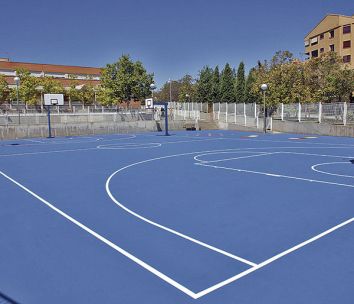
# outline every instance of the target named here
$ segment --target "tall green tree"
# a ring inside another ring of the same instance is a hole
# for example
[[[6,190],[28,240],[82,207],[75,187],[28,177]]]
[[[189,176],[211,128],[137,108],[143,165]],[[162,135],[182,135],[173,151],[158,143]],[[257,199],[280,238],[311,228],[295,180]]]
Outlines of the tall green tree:
[[[65,93],[68,98],[70,108],[72,104],[72,101],[79,100],[79,96],[77,87],[79,84],[76,77],[71,75],[69,75],[69,84],[67,88],[66,86]]]
[[[256,93],[256,94],[252,91],[252,87],[255,85],[256,81],[256,70],[257,69],[253,68],[249,71],[249,73],[246,79],[245,86],[244,95],[244,99],[246,103],[256,103],[260,102],[260,95]]]
[[[199,75],[199,79],[197,80],[196,87],[196,97],[197,97],[196,101],[198,102],[202,102],[211,103],[213,100],[213,92],[212,87],[213,75],[213,71],[210,67],[206,66],[200,71]]]
[[[25,104],[32,105],[36,105],[39,100],[40,93],[38,89],[37,88],[39,84],[39,78],[30,75],[30,72],[24,69],[19,69],[15,71],[17,75],[20,79],[19,94],[19,98],[21,102],[22,100]],[[17,96],[16,95],[16,91],[15,89],[11,91],[11,98],[12,100],[16,100]]]
[[[4,102],[9,96],[10,90],[8,86],[7,82],[4,76],[2,75],[0,75],[0,102]]]
[[[196,87],[195,82],[192,76],[187,74],[180,80],[181,86],[179,92],[178,101],[180,102],[184,102],[195,101],[196,97]]]
[[[148,74],[141,61],[133,62],[129,55],[122,55],[117,62],[111,64],[107,64],[106,68],[103,69],[101,80],[102,87],[108,90],[112,95],[112,100],[125,101],[129,100],[133,98],[138,99],[143,99],[150,95],[150,85],[153,81],[153,74]]]
[[[245,67],[243,62],[241,61],[238,68],[236,76],[235,93],[236,102],[241,103],[245,102]]]
[[[171,97],[172,101],[177,101],[178,99],[179,92],[181,85],[180,81],[176,80],[171,80],[169,81],[164,83],[160,90],[159,90],[153,95],[155,96],[157,100],[164,101],[169,101],[170,99],[170,87],[171,89]]]
[[[234,77],[233,72],[229,64],[227,62],[221,74],[220,94],[221,98],[220,102],[234,102],[235,100],[234,87]]]
[[[38,85],[43,87],[42,92],[45,94],[51,94],[49,93],[56,94],[60,94],[64,93],[64,88],[62,84],[57,80],[52,77],[45,76],[38,79]]]
[[[219,68],[220,67],[216,66],[213,72],[212,85],[212,98],[214,103],[219,102],[220,102],[221,98],[220,89],[220,75]]]

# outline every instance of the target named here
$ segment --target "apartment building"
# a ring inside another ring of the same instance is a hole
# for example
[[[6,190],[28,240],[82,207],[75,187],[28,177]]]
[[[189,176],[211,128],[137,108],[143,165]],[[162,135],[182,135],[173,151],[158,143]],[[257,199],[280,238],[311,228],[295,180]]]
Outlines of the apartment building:
[[[24,69],[29,71],[32,76],[39,77],[49,76],[54,78],[63,84],[64,88],[70,86],[71,78],[74,77],[77,81],[78,85],[91,84],[95,86],[100,84],[101,68],[63,65],[44,64],[21,62],[13,62],[6,58],[0,58],[0,74],[5,76],[6,81],[8,82],[9,86],[14,86],[14,78],[16,75],[16,69]]]
[[[334,51],[339,55],[347,66],[354,69],[354,16],[347,16],[331,14],[323,18],[310,33],[308,33],[304,40],[305,46],[305,54],[310,58],[315,58],[326,52]]]

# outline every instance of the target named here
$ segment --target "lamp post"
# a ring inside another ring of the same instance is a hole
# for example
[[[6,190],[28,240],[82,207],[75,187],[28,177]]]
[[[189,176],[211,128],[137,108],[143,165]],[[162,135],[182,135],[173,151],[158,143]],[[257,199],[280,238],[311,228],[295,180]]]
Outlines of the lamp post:
[[[19,101],[19,92],[20,78],[17,76],[15,76],[14,79],[16,87],[17,103],[18,115],[18,119],[20,125],[20,116]]]
[[[188,94],[185,95],[187,101],[190,103],[190,95]]]
[[[268,132],[265,130],[267,129],[266,124],[266,118],[267,114],[266,105],[266,97],[265,99],[266,93],[267,88],[268,90],[268,86],[267,84],[263,84],[261,85],[261,89],[263,92],[263,97],[264,113],[264,133]]]
[[[152,99],[154,99],[154,91],[156,88],[156,87],[155,83],[151,83],[150,85],[150,89],[152,93]]]
[[[169,100],[171,104],[172,101],[172,81],[169,77]]]

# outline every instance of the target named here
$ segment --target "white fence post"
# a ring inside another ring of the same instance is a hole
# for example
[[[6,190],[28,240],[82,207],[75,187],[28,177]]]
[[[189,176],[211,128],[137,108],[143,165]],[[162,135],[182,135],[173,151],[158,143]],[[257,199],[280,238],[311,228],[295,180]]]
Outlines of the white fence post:
[[[254,103],[254,118],[257,118],[257,105],[258,104]]]
[[[301,104],[299,101],[298,106],[298,121],[301,122]]]
[[[285,104],[281,103],[281,121],[284,121],[284,105]]]
[[[213,119],[215,119],[215,104],[213,101],[212,107],[213,115]]]
[[[322,121],[322,104],[323,103],[319,102],[319,107],[318,118],[318,122],[321,123]]]
[[[345,101],[343,104],[343,125],[345,126],[347,123],[347,104]]]
[[[218,114],[218,120],[220,120],[220,110],[221,104],[219,101]]]
[[[244,112],[243,110],[244,114],[244,125],[247,126],[247,122],[246,111],[246,103],[243,103],[243,108]]]
[[[228,120],[228,103],[226,103],[225,116],[225,121],[227,124]]]
[[[186,103],[184,103],[183,106],[183,120],[186,120],[186,110],[187,112],[186,107]]]
[[[236,108],[237,104],[236,102],[234,105],[234,122],[236,125],[237,121],[237,106]]]

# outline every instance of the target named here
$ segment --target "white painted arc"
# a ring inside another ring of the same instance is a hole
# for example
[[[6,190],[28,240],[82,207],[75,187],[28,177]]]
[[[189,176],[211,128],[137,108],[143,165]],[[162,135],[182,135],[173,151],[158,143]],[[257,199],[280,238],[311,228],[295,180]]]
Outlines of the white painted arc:
[[[221,169],[234,171],[241,172],[256,174],[274,177],[291,179],[296,180],[298,180],[310,182],[327,184],[331,185],[347,187],[354,188],[354,185],[339,183],[325,181],[313,179],[309,179],[305,178],[291,176],[276,174],[265,172],[255,171],[236,168],[233,168],[221,166],[210,165],[202,163],[195,163],[195,165],[214,168],[215,169]]]
[[[14,183],[21,188],[64,217],[73,223],[119,252],[132,260],[149,271],[153,273],[165,281],[186,294],[195,299],[199,298],[215,290],[233,282],[240,278],[261,268],[286,255],[332,232],[337,229],[354,221],[354,217],[308,240],[285,251],[239,274],[212,286],[200,292],[195,293],[157,270],[144,262],[133,256],[129,257],[130,253],[119,247],[90,229],[51,204],[8,176],[4,173],[0,171],[3,176]],[[204,151],[193,152],[163,157],[164,158],[201,153],[212,153],[230,150],[240,150],[242,149],[222,149],[224,150]],[[66,150],[37,152],[28,154],[52,153],[67,152],[71,152],[96,149],[97,148],[90,148],[88,149]],[[284,148],[309,148],[307,147],[268,147],[266,148],[244,148],[243,150],[277,149]],[[346,147],[327,147],[330,148],[348,148]],[[319,149],[323,147],[315,147]]]
[[[112,173],[109,177],[106,182],[106,191],[108,195],[114,203],[125,211],[137,218],[149,224],[173,234],[192,242],[209,249],[231,258],[239,261],[248,265],[253,266],[257,265],[257,264],[239,256],[232,254],[221,249],[191,237],[187,235],[165,226],[151,220],[147,218],[142,216],[128,208],[117,200],[113,195],[110,190],[110,183],[113,177],[118,173],[126,169],[136,165],[160,159],[167,158],[173,156],[168,156],[166,157],[156,158],[135,163],[131,164],[120,169]]]
[[[193,298],[196,298],[196,294],[192,291],[187,288],[158,270],[145,262],[136,257],[127,251],[120,247],[101,235],[97,233],[85,225],[75,219],[61,210],[50,203],[46,200],[30,190],[29,189],[1,171],[0,172],[1,175],[40,201],[48,207],[68,220],[91,235],[128,258],[166,282],[183,292]]]
[[[347,162],[330,162],[328,163],[324,163],[316,164],[311,167],[312,170],[316,172],[328,175],[335,176],[350,178],[354,178],[354,176],[341,174],[332,173],[324,171],[317,169],[317,167],[325,165],[340,164],[345,164],[352,165],[351,163]]]

